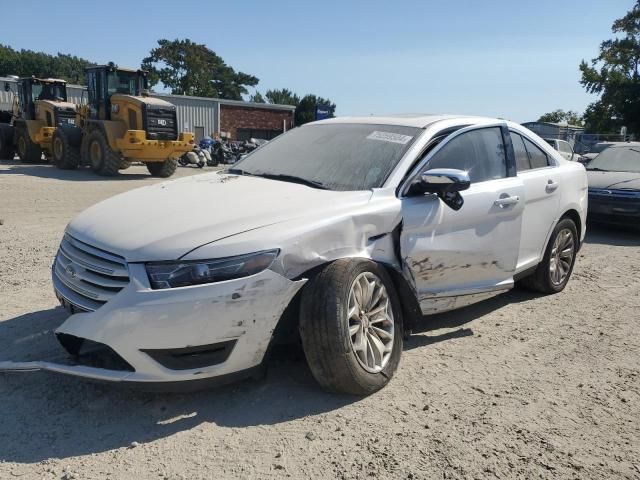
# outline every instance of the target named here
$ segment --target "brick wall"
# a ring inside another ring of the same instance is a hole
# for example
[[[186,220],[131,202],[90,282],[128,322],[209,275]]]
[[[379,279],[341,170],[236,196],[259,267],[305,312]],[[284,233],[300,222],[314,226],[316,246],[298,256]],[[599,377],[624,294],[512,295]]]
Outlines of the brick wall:
[[[229,134],[231,139],[237,139],[237,128],[246,128],[266,130],[277,130],[282,131],[284,121],[286,120],[287,130],[293,127],[294,123],[294,112],[292,111],[241,107],[243,106],[227,105],[220,105],[220,130]]]

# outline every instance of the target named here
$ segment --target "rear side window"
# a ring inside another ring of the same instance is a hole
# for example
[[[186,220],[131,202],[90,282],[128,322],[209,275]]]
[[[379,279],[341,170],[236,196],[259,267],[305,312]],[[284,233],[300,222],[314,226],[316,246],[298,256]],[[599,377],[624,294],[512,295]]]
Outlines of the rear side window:
[[[472,183],[507,177],[505,149],[500,128],[492,127],[475,130],[459,135],[450,141],[428,161],[427,169],[444,168],[451,168],[467,171]]]
[[[524,141],[522,137],[518,134],[511,132],[510,134],[514,150],[517,170],[518,172],[531,169],[531,165],[529,160],[529,156],[525,147]]]
[[[549,166],[549,160],[547,154],[541,149],[528,139],[523,138],[529,158],[532,169],[543,168]]]

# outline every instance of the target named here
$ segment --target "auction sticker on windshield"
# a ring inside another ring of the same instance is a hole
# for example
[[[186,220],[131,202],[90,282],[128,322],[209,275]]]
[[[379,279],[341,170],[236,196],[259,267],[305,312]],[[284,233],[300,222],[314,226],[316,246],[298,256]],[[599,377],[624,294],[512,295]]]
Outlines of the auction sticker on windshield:
[[[366,137],[367,139],[384,141],[406,145],[413,137],[396,133],[379,131],[375,131]]]

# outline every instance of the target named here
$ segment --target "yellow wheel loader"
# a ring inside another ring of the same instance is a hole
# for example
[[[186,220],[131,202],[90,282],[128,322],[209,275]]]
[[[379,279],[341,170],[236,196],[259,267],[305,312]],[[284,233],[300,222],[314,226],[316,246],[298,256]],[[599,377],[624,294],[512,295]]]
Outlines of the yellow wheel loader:
[[[86,73],[88,96],[88,103],[78,107],[80,120],[75,129],[77,134],[74,141],[68,141],[70,149],[60,149],[61,156],[79,147],[81,163],[90,166],[96,173],[106,176],[116,175],[120,169],[127,168],[131,161],[144,162],[152,176],[169,177],[176,171],[178,157],[193,149],[194,137],[192,133],[179,133],[175,106],[166,101],[148,96],[147,85],[147,72],[120,68],[112,64],[87,68]],[[58,157],[58,150],[54,148],[53,155],[56,164],[64,164],[66,160]]]
[[[66,81],[57,79],[29,77],[18,78],[17,85],[17,94],[14,98],[13,107],[9,123],[0,124],[0,159],[13,159],[16,150],[21,161],[29,163],[36,163],[42,161],[43,155],[47,158],[52,158],[56,145],[56,138],[62,138],[73,137],[78,118],[75,104],[67,102]],[[62,168],[74,168],[78,165],[79,159],[78,153],[70,152],[64,165],[58,165]],[[5,90],[10,92],[11,86],[6,82]],[[69,135],[59,135],[63,131],[69,131]]]

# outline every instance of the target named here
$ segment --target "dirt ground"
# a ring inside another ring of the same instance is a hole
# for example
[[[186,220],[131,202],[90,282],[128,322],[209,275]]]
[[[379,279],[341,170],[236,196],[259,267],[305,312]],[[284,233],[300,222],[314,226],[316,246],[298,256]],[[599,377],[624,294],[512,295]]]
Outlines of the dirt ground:
[[[423,331],[415,333],[406,344],[399,371],[387,388],[365,399],[326,394],[317,387],[300,353],[280,352],[270,363],[266,379],[191,394],[148,394],[46,373],[0,374],[0,479],[87,479],[340,478],[422,479],[443,478],[640,478],[640,233],[598,228],[590,229],[572,278],[563,294],[544,297],[517,290],[462,310],[425,319]],[[102,179],[87,171],[62,172],[49,166],[3,162],[0,171],[0,359],[35,359],[58,352],[51,332],[67,317],[55,299],[50,283],[50,267],[66,223],[85,207],[117,193],[154,182],[143,167],[134,166],[115,179]],[[181,168],[177,176],[199,173],[196,169]],[[213,210],[230,206],[195,206]]]

